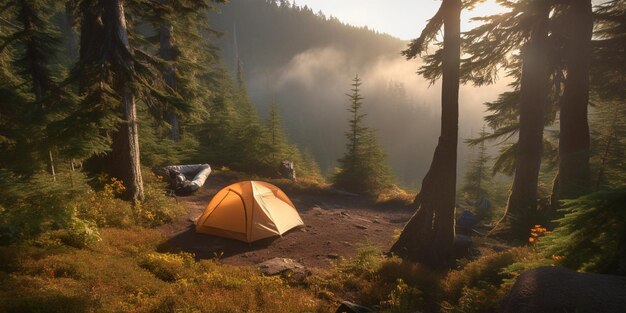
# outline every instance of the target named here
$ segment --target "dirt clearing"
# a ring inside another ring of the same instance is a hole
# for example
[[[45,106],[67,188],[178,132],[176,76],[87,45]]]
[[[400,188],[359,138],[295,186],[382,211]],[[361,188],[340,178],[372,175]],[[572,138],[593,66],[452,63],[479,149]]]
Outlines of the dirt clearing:
[[[369,243],[387,249],[391,246],[394,230],[401,230],[404,224],[410,219],[414,209],[410,206],[379,205],[362,197],[332,192],[314,192],[291,190],[277,183],[286,193],[294,203],[305,225],[291,230],[281,237],[268,238],[251,244],[219,237],[196,233],[194,223],[201,214],[210,200],[219,190],[235,181],[227,175],[219,173],[209,177],[205,186],[194,195],[186,197],[179,197],[178,201],[188,209],[188,213],[172,223],[160,228],[168,239],[161,245],[160,250],[175,252],[183,251],[193,253],[198,259],[219,258],[223,263],[238,265],[254,265],[276,257],[290,258],[313,270],[328,268],[332,261],[340,257],[349,257],[354,256],[360,244]]]

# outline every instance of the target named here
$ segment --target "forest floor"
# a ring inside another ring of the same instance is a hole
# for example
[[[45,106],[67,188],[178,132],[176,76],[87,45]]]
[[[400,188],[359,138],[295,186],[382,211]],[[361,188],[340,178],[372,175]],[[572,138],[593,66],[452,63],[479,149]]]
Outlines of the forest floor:
[[[393,241],[394,233],[399,232],[415,211],[413,207],[399,202],[380,204],[363,197],[340,192],[327,188],[313,190],[306,188],[289,188],[294,185],[284,181],[271,181],[284,190],[295,205],[305,225],[304,227],[295,228],[279,237],[265,239],[250,244],[234,240],[202,234],[195,233],[195,223],[214,195],[222,188],[237,181],[236,177],[223,173],[217,173],[211,175],[202,189],[190,196],[178,197],[178,201],[188,209],[187,213],[172,223],[162,226],[159,230],[168,238],[158,249],[169,252],[186,252],[193,253],[197,259],[219,258],[222,263],[237,265],[254,265],[276,257],[289,258],[299,262],[313,272],[323,271],[329,267],[333,261],[340,257],[349,258],[355,255],[360,245],[365,244],[378,246],[384,251],[389,248]]]

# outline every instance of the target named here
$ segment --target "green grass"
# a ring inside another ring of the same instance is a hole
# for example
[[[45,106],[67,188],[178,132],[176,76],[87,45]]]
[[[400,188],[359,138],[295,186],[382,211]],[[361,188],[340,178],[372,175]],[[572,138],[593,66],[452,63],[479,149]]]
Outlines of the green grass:
[[[102,241],[82,250],[66,246],[46,247],[37,247],[25,244],[0,248],[1,261],[0,274],[0,312],[67,312],[68,307],[77,312],[291,312],[324,312],[329,310],[329,304],[318,299],[310,290],[290,286],[282,278],[263,276],[255,268],[224,265],[214,260],[205,260],[198,262],[189,254],[162,254],[156,252],[156,247],[163,239],[155,230],[137,228],[129,230],[101,229]]]

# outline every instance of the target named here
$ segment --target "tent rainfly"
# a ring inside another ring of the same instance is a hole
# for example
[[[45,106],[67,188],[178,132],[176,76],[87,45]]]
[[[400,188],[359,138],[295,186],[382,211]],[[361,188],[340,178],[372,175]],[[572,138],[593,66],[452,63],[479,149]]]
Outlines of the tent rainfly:
[[[265,182],[255,181],[245,181],[233,184],[222,189],[214,196],[197,222],[196,231],[202,233],[230,238],[250,243],[262,239],[280,235],[295,227],[304,225],[294,205],[284,192],[274,185]]]

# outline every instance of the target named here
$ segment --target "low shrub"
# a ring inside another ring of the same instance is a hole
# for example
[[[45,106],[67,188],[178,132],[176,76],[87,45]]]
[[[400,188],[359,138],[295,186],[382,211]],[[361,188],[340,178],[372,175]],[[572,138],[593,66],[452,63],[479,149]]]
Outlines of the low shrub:
[[[168,223],[178,216],[184,213],[184,207],[178,204],[174,199],[167,197],[164,191],[167,184],[163,182],[161,178],[151,173],[146,174],[147,179],[144,188],[145,201],[142,203],[135,206],[134,211],[136,223],[143,226],[154,227]]]
[[[376,202],[380,204],[397,205],[405,206],[413,203],[415,197],[415,193],[408,192],[396,185],[393,185],[387,189],[383,190],[376,198]]]
[[[505,295],[504,290],[481,280],[475,287],[463,287],[461,297],[458,299],[456,307],[445,301],[441,305],[442,313],[497,313],[501,298]]]
[[[450,271],[442,282],[442,286],[446,299],[455,303],[458,299],[462,297],[464,288],[472,288],[476,287],[480,284],[487,283],[498,287],[507,279],[513,277],[514,274],[506,270],[511,264],[532,258],[535,254],[531,248],[524,247],[522,248],[513,248],[503,252],[486,255],[468,263],[462,269]]]
[[[185,253],[175,254],[150,252],[143,257],[139,262],[140,267],[146,269],[160,279],[167,282],[172,282],[181,277],[188,269],[192,269],[195,264],[195,260],[193,259],[193,255]]]
[[[75,245],[84,246],[97,237],[92,224],[77,214],[77,208],[82,201],[82,197],[89,189],[84,175],[77,173],[67,173],[56,175],[56,178],[44,173],[37,174],[29,178],[17,176],[7,171],[0,171],[0,244],[7,244],[34,239],[45,232],[63,229],[67,230],[67,240]]]
[[[413,312],[416,310],[424,307],[424,297],[422,291],[414,287],[407,285],[402,279],[398,279],[395,289],[391,291],[388,301],[382,302],[382,308],[381,312],[390,313],[396,313]]]
[[[539,243],[537,249],[548,259],[552,259],[558,264],[577,270],[622,275],[626,275],[626,210],[623,206],[626,202],[626,186],[618,189],[603,191],[587,195],[574,200],[567,200],[563,202],[563,209],[564,217],[557,220],[558,226]]]
[[[374,307],[383,312],[409,312],[418,309],[423,309],[435,307],[431,302],[435,301],[440,276],[420,264],[404,261],[396,257],[388,257],[382,254],[381,248],[365,243],[360,246],[355,257],[347,259],[340,258],[333,267],[330,274],[326,277],[318,278],[313,284],[318,290],[318,297],[336,302],[345,298],[367,306]]]

